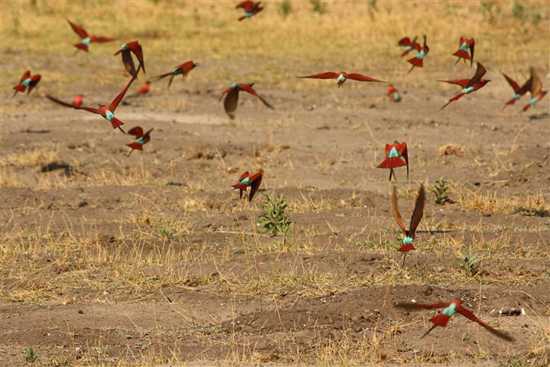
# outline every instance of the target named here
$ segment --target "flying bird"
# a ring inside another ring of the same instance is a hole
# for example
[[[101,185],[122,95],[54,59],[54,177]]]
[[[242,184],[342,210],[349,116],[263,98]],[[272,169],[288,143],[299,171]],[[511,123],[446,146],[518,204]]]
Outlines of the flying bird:
[[[423,43],[421,46],[418,42],[414,42],[410,45],[416,50],[416,53],[414,57],[408,60],[407,61],[412,65],[408,73],[409,73],[416,67],[423,67],[423,62],[424,58],[428,55],[429,51],[429,48],[427,44],[427,39],[426,35],[423,35]]]
[[[111,102],[108,106],[106,105],[100,105],[96,108],[97,107],[82,106],[78,107],[70,103],[65,102],[58,99],[50,95],[46,95],[47,98],[53,102],[63,106],[72,108],[80,110],[85,110],[92,113],[100,115],[106,120],[111,123],[113,129],[117,128],[124,133],[126,132],[120,127],[124,124],[122,121],[115,117],[115,113],[116,109],[120,103],[123,99],[128,89],[137,77],[137,73],[127,82],[127,83],[123,89],[119,93]],[[137,72],[139,71],[140,66],[139,65]]]
[[[383,82],[383,81],[358,73],[335,72],[324,72],[322,73],[304,76],[298,76],[298,78],[321,79],[335,79],[338,87],[342,87],[343,85],[348,79],[356,81],[367,82]]]
[[[114,55],[122,54],[121,55],[122,62],[127,72],[132,76],[136,74],[136,69],[132,54],[136,57],[144,73],[145,73],[145,68],[143,55],[143,51],[139,41],[132,41],[122,45],[119,50],[116,51]]]
[[[13,87],[14,91],[13,97],[18,93],[22,93],[27,92],[27,95],[37,86],[41,79],[41,74],[32,74],[30,70],[26,70],[21,77],[19,83]]]
[[[423,338],[428,335],[431,331],[437,327],[446,327],[451,317],[458,313],[471,321],[476,322],[492,334],[508,342],[513,342],[515,339],[507,333],[503,331],[495,329],[477,317],[475,315],[472,311],[462,305],[462,301],[459,299],[454,299],[450,302],[443,302],[431,304],[421,304],[414,302],[400,302],[394,305],[395,307],[404,309],[410,311],[425,310],[440,309],[430,320],[433,324],[431,327],[422,337]]]
[[[399,167],[406,166],[407,172],[407,179],[409,176],[409,164],[407,144],[405,142],[401,143],[395,140],[393,144],[386,144],[384,153],[385,157],[383,161],[376,167],[381,168],[390,169],[389,181],[391,181],[392,177],[396,178],[395,174],[394,169]]]
[[[140,86],[138,90],[134,93],[128,95],[127,98],[133,97],[144,96],[150,93],[151,89],[151,84],[153,84],[149,81],[147,81],[141,86]]]
[[[135,150],[142,151],[145,144],[149,142],[151,138],[150,135],[153,129],[152,128],[145,132],[143,130],[139,125],[130,129],[127,133],[135,137],[135,141],[127,144],[127,146],[132,149],[128,153],[128,157]]]
[[[78,108],[82,106],[84,98],[85,97],[81,95],[77,95],[73,97],[72,105]]]
[[[187,61],[180,65],[176,67],[173,71],[154,77],[152,80],[160,80],[166,77],[169,77],[168,88],[170,88],[174,78],[179,75],[182,75],[182,78],[185,78],[194,68],[198,66],[198,64],[197,64],[190,60],[191,61]]]
[[[471,67],[473,65],[474,59],[475,40],[472,38],[466,38],[461,36],[459,40],[459,47],[457,51],[453,55],[457,57],[456,65],[461,59],[465,62],[469,59]]]
[[[225,89],[220,97],[220,102],[223,98],[224,102],[224,109],[227,114],[231,119],[235,119],[235,112],[238,106],[239,94],[240,91],[243,91],[249,94],[258,98],[264,105],[270,109],[274,109],[274,107],[256,92],[253,87],[255,83],[232,83],[229,88]]]
[[[246,0],[241,2],[234,8],[239,9],[243,9],[244,11],[244,15],[238,18],[238,21],[242,21],[245,19],[250,18],[256,15],[262,11],[264,9],[261,3],[262,2],[255,2],[250,0]]]
[[[522,111],[526,111],[530,108],[535,106],[547,93],[543,88],[542,82],[535,69],[532,66],[530,69],[530,78],[531,82],[529,88],[530,98],[528,102],[522,109]]]
[[[401,216],[398,206],[397,189],[394,185],[393,188],[391,198],[391,205],[394,218],[404,235],[399,251],[403,253],[403,258],[402,267],[405,263],[406,254],[410,251],[415,249],[414,243],[416,230],[423,216],[426,198],[424,186],[421,184],[416,198],[414,211],[413,211],[408,230]]]
[[[408,37],[404,37],[399,40],[397,45],[405,49],[401,55],[401,57],[403,57],[410,53],[413,50],[422,48],[421,47],[421,45],[417,43],[417,36],[415,36],[412,40]]]
[[[508,83],[512,88],[514,92],[512,98],[508,101],[507,101],[503,107],[503,110],[507,106],[514,105],[517,100],[518,100],[530,90],[533,80],[532,76],[521,86],[514,80],[507,75],[503,73],[502,74]]]
[[[399,102],[402,100],[401,96],[399,92],[393,85],[394,84],[389,84],[387,88],[387,95],[390,100],[394,102]]]
[[[67,20],[71,27],[74,32],[80,37],[80,41],[76,44],[73,45],[78,49],[83,51],[88,52],[89,46],[93,43],[104,43],[113,41],[116,39],[102,36],[91,35],[81,26],[74,23],[69,20]]]
[[[476,71],[474,75],[471,79],[449,80],[439,80],[442,82],[458,85],[458,86],[462,87],[462,91],[458,94],[451,98],[441,109],[443,109],[451,103],[456,101],[463,97],[464,95],[472,93],[480,89],[486,85],[490,80],[482,79],[486,73],[486,69],[484,67],[481,63],[477,62],[477,66]]]
[[[245,172],[239,177],[238,182],[232,185],[233,189],[239,189],[240,198],[242,199],[243,193],[247,191],[248,187],[250,187],[250,189],[248,197],[248,201],[251,202],[254,196],[258,190],[261,184],[264,172],[261,168],[257,173],[251,174],[247,171]]]

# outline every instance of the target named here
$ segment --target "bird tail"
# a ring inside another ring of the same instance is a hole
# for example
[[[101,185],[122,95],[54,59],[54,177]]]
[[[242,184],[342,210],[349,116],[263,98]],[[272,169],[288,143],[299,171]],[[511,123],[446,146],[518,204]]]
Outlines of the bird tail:
[[[138,150],[142,151],[143,149],[143,145],[136,142],[131,142],[133,143],[128,143],[127,146],[131,148],[133,150]]]
[[[25,86],[23,84],[19,84],[17,85],[12,89],[14,89],[14,93],[13,96],[15,96],[18,92],[23,93],[25,90]]]
[[[463,50],[457,50],[453,55],[459,58],[459,60],[462,59],[466,60],[470,60],[470,55],[467,51]]]
[[[382,168],[391,169],[403,166],[407,165],[406,164],[406,162],[400,157],[395,157],[393,158],[387,158],[376,167],[378,168]]]
[[[415,57],[412,58],[407,61],[415,67],[423,67],[423,59]]]
[[[246,16],[242,16],[238,18],[239,23],[240,22],[247,18]]]

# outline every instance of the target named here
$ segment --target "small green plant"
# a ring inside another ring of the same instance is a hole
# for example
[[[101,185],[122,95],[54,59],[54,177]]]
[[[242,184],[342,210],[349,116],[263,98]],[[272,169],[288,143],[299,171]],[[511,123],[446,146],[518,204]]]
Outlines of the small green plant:
[[[23,353],[25,360],[27,363],[31,363],[35,362],[38,358],[38,356],[32,347],[28,347],[24,349]]]
[[[432,192],[435,196],[435,203],[439,205],[443,205],[446,203],[452,203],[452,201],[449,197],[449,186],[447,180],[443,178],[438,178],[435,182],[431,189]]]
[[[513,17],[522,21],[525,21],[527,17],[527,10],[523,4],[516,0],[516,1],[513,2],[512,9],[512,13]]]
[[[327,7],[325,2],[321,0],[310,0],[310,3],[312,7],[312,11],[315,13],[322,14],[326,13],[326,7]]]
[[[292,4],[290,0],[284,0],[279,3],[279,13],[285,18],[289,16],[292,12]]]
[[[461,265],[462,269],[466,272],[466,274],[470,276],[474,276],[478,274],[480,270],[480,260],[477,256],[472,254],[467,254],[469,255],[464,256],[463,261]]]
[[[284,241],[286,241],[286,237],[292,223],[285,211],[289,205],[283,196],[274,196],[267,194],[263,203],[263,214],[258,219],[257,224],[261,231],[269,233],[273,236],[282,235],[284,236]]]

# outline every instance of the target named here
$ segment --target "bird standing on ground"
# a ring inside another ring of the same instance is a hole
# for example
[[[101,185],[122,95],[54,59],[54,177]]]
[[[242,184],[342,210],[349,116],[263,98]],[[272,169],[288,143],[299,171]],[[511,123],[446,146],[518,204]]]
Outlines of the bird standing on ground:
[[[248,197],[248,201],[251,202],[254,196],[258,190],[261,184],[264,172],[262,168],[255,173],[251,174],[247,171],[242,174],[239,178],[237,183],[233,184],[232,187],[239,190],[240,197],[242,199],[243,193],[247,191],[248,187],[250,187],[250,191]]]

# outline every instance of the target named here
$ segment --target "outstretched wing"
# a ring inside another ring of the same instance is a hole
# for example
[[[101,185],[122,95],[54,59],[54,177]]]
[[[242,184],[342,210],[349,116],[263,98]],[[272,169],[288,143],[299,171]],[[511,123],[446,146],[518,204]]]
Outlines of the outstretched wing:
[[[503,76],[514,91],[517,94],[520,89],[520,87],[518,83],[514,80],[508,76],[504,73],[502,73]]]
[[[475,316],[473,312],[460,305],[456,307],[456,311],[468,319],[477,323],[483,327],[494,335],[504,340],[511,342],[515,340],[512,336],[505,332],[496,329],[487,324]]]
[[[92,37],[91,35],[91,41],[95,43],[105,43],[110,42],[116,40],[113,38],[101,36],[97,36],[93,35]]]
[[[425,205],[426,197],[425,189],[423,184],[421,184],[417,196],[413,213],[411,219],[409,230],[409,236],[414,238],[416,230],[423,216],[424,209]]]
[[[67,19],[67,20],[70,25],[72,29],[81,39],[83,38],[87,38],[88,36],[88,34],[86,30],[81,26],[74,23]]]
[[[224,109],[228,116],[232,119],[235,117],[234,113],[236,110],[238,105],[239,95],[239,89],[237,88],[231,88],[227,93],[224,100]]]
[[[137,77],[137,75],[141,66],[139,66],[137,71],[136,72],[131,78],[126,85],[112,101],[110,105],[109,106],[109,110],[114,113],[116,109],[124,97],[127,91],[131,85]]]
[[[25,80],[31,77],[31,72],[30,70],[26,70],[22,75],[20,79],[20,83],[21,83]]]
[[[121,52],[121,56],[123,64],[127,72],[132,76],[136,74],[136,71],[135,64],[132,58],[131,53],[129,50],[124,50]]]
[[[382,82],[382,81],[365,75],[357,73],[348,73],[350,74],[346,74],[346,78],[349,79],[358,81],[375,82]]]
[[[470,49],[470,61],[472,67],[474,60],[474,58],[475,42],[474,38],[471,38],[469,43]]]
[[[397,190],[396,186],[392,186],[391,202],[392,212],[395,220],[399,227],[400,227],[406,236],[407,233],[407,229],[400,213],[398,205]]]
[[[59,99],[50,95],[46,94],[46,98],[53,102],[62,106],[71,108],[76,109],[82,109],[81,107],[77,107],[71,103],[66,102]]]
[[[257,93],[253,88],[251,84],[240,84],[240,89],[256,97],[267,107],[271,109],[274,109],[274,107],[262,97],[259,95]]]
[[[470,79],[460,79],[458,80],[440,80],[438,81],[448,83],[450,84],[457,85],[463,88],[467,88],[466,87],[470,81]]]
[[[340,74],[341,73],[331,72],[324,72],[322,73],[305,76],[298,76],[298,78],[304,78],[323,79],[337,79]]]
[[[143,129],[139,126],[137,126],[132,128],[126,133],[134,136],[137,138],[144,136]]]
[[[260,186],[262,181],[263,175],[263,173],[259,172],[251,177],[251,187],[249,195],[249,203],[253,198]]]
[[[485,67],[481,64],[482,63],[477,62],[477,66],[476,71],[474,75],[470,80],[466,86],[467,87],[473,86],[474,85],[480,82],[483,76],[485,75],[486,71]]]
[[[405,309],[410,311],[414,311],[430,309],[439,309],[444,308],[449,306],[451,304],[448,302],[437,303],[431,304],[424,304],[413,302],[399,302],[395,304],[394,303],[394,307]]]

